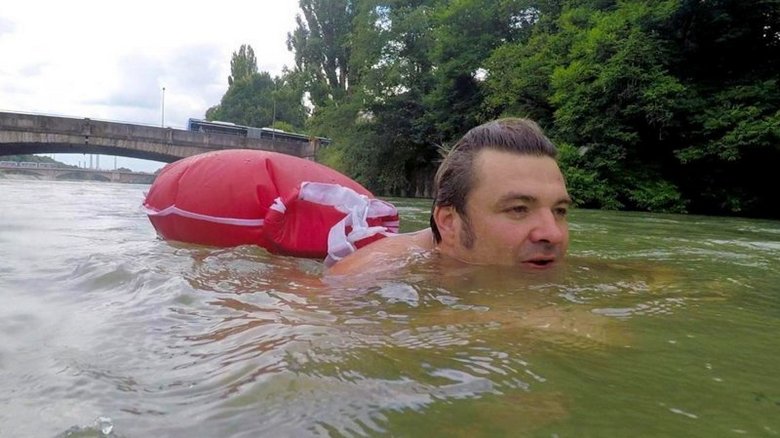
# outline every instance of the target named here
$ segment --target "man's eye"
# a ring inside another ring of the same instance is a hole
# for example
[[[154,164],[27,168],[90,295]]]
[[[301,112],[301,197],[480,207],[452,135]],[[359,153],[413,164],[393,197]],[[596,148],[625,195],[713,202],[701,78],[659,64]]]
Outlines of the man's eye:
[[[554,214],[560,217],[566,217],[568,213],[568,209],[564,207],[559,207],[554,209]]]
[[[522,205],[520,206],[516,206],[510,207],[507,211],[511,213],[519,214],[523,214],[527,213],[529,209],[528,208],[527,206]]]

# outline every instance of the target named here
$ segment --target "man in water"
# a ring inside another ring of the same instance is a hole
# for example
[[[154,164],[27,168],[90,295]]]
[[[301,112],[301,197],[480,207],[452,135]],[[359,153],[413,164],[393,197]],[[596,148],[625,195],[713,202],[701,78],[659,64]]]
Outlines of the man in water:
[[[385,238],[359,249],[330,268],[328,274],[343,275],[370,272],[392,265],[396,261],[416,252],[434,252],[454,261],[475,265],[492,265],[515,266],[531,270],[549,269],[562,261],[568,246],[567,212],[571,203],[564,180],[556,161],[557,150],[535,122],[526,119],[508,118],[489,122],[471,129],[455,145],[441,164],[435,176],[431,227],[417,232]]]

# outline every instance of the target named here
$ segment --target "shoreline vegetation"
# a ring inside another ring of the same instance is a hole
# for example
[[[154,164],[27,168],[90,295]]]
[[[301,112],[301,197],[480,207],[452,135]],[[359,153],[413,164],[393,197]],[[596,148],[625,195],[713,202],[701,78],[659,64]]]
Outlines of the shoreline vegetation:
[[[774,202],[773,188],[764,181],[780,160],[780,2],[776,0],[668,0],[659,2],[502,0],[494,2],[421,0],[379,3],[368,0],[301,1],[297,26],[288,34],[287,46],[295,54],[295,64],[276,77],[258,69],[253,47],[243,44],[232,56],[226,94],[204,117],[250,126],[266,126],[330,138],[333,143],[321,149],[317,160],[352,177],[379,196],[426,197],[441,154],[468,129],[486,121],[507,116],[527,117],[537,121],[559,148],[561,166],[576,205],[585,208],[780,218],[780,205]]]

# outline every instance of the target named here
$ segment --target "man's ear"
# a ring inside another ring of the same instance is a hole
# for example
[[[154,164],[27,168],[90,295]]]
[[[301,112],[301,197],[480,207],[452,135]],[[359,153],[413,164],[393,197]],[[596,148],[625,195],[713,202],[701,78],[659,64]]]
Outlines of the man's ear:
[[[434,208],[433,217],[437,226],[443,242],[453,242],[457,240],[459,226],[458,228],[459,215],[458,215],[453,206],[437,206]]]

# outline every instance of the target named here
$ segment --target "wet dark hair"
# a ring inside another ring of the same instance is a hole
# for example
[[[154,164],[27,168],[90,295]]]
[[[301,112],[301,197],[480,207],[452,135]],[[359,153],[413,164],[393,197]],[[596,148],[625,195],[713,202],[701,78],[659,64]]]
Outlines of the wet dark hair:
[[[434,200],[431,213],[430,223],[436,243],[441,243],[441,236],[432,214],[437,206],[453,206],[465,223],[464,233],[461,237],[463,245],[469,248],[473,245],[474,237],[466,211],[467,198],[475,184],[474,161],[479,152],[486,149],[509,152],[526,155],[557,157],[557,149],[533,120],[520,118],[504,118],[485,123],[469,130],[453,147],[442,162],[435,176],[433,191]]]

